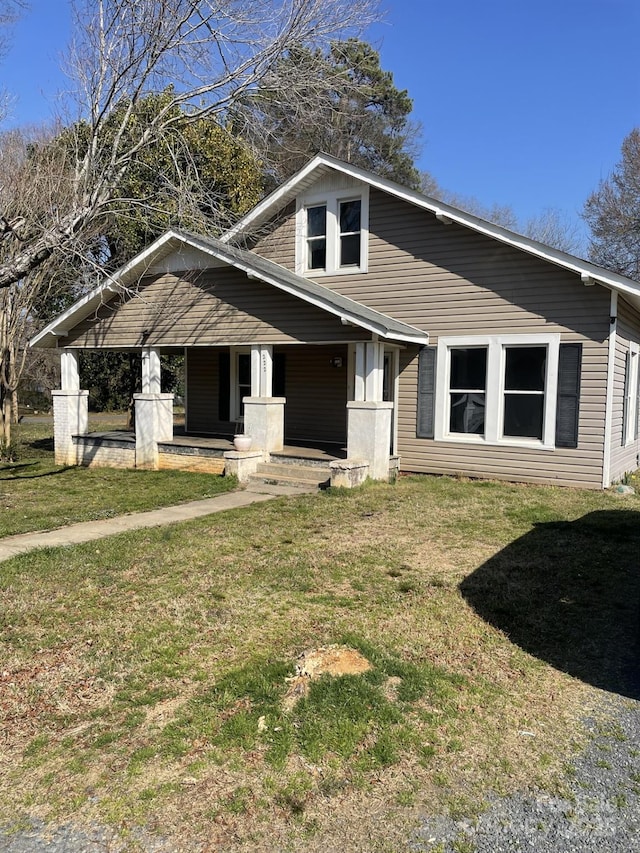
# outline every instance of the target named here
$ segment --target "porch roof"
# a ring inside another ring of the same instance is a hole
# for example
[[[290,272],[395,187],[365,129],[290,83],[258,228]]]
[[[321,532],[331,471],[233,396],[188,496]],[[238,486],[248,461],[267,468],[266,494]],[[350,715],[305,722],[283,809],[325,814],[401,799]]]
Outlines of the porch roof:
[[[260,280],[340,318],[343,324],[362,328],[384,339],[409,343],[428,344],[428,334],[421,329],[399,321],[319,284],[296,274],[273,262],[245,249],[230,245],[215,238],[172,229],[168,231],[100,285],[73,305],[49,324],[30,341],[31,347],[52,348],[78,324],[95,312],[99,306],[109,301],[139,281],[155,265],[182,248],[191,248],[206,254],[219,263],[226,264],[244,272],[248,277]]]

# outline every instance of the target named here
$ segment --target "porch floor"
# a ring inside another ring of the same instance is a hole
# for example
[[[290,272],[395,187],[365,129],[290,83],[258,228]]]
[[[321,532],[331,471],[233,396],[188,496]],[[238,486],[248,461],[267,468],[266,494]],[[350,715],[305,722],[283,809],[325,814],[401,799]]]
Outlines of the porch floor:
[[[295,441],[284,445],[283,450],[276,453],[271,453],[271,457],[279,457],[296,458],[328,463],[334,460],[347,458],[346,447],[342,445],[308,441],[302,442]],[[201,449],[207,451],[211,454],[220,455],[227,451],[234,449],[232,438],[222,435],[208,435],[186,434],[183,427],[175,426],[172,440],[159,443],[165,448],[182,448]],[[101,432],[93,432],[82,437],[103,442],[111,442],[135,443],[135,432],[126,430],[113,430]]]

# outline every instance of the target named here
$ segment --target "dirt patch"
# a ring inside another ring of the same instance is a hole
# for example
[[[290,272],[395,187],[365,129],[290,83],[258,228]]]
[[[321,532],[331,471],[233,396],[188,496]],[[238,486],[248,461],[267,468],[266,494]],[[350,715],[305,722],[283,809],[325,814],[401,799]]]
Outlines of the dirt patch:
[[[364,673],[372,668],[370,662],[358,651],[349,647],[340,645],[331,645],[304,651],[297,659],[295,675],[287,679],[289,687],[283,701],[284,709],[289,712],[300,699],[308,694],[310,681],[326,674],[336,677],[347,675],[355,675]]]

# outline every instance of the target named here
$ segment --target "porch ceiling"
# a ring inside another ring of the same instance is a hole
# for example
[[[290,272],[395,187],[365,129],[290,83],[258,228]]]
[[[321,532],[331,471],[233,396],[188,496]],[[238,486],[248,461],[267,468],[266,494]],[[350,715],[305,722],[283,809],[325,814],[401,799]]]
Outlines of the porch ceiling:
[[[407,343],[428,344],[428,334],[422,330],[397,320],[292,272],[277,264],[246,250],[226,244],[217,239],[175,230],[167,232],[95,290],[77,302],[57,318],[30,341],[31,347],[54,348],[78,324],[96,312],[99,307],[138,283],[149,270],[171,254],[186,249],[195,249],[212,259],[212,265],[221,263],[235,268],[245,273],[247,277],[257,279],[340,318],[343,324],[358,327],[384,339]]]

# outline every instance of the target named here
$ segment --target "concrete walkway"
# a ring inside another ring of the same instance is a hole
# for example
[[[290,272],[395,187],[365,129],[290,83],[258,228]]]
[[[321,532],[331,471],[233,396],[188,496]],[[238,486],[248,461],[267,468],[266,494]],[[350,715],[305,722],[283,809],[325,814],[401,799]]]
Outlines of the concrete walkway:
[[[165,525],[188,520],[284,496],[298,495],[312,490],[283,485],[255,484],[245,489],[228,492],[212,498],[177,505],[144,512],[133,513],[112,518],[79,523],[45,532],[38,532],[15,535],[0,539],[0,562],[20,554],[39,548],[72,545],[98,539],[132,530]]]

